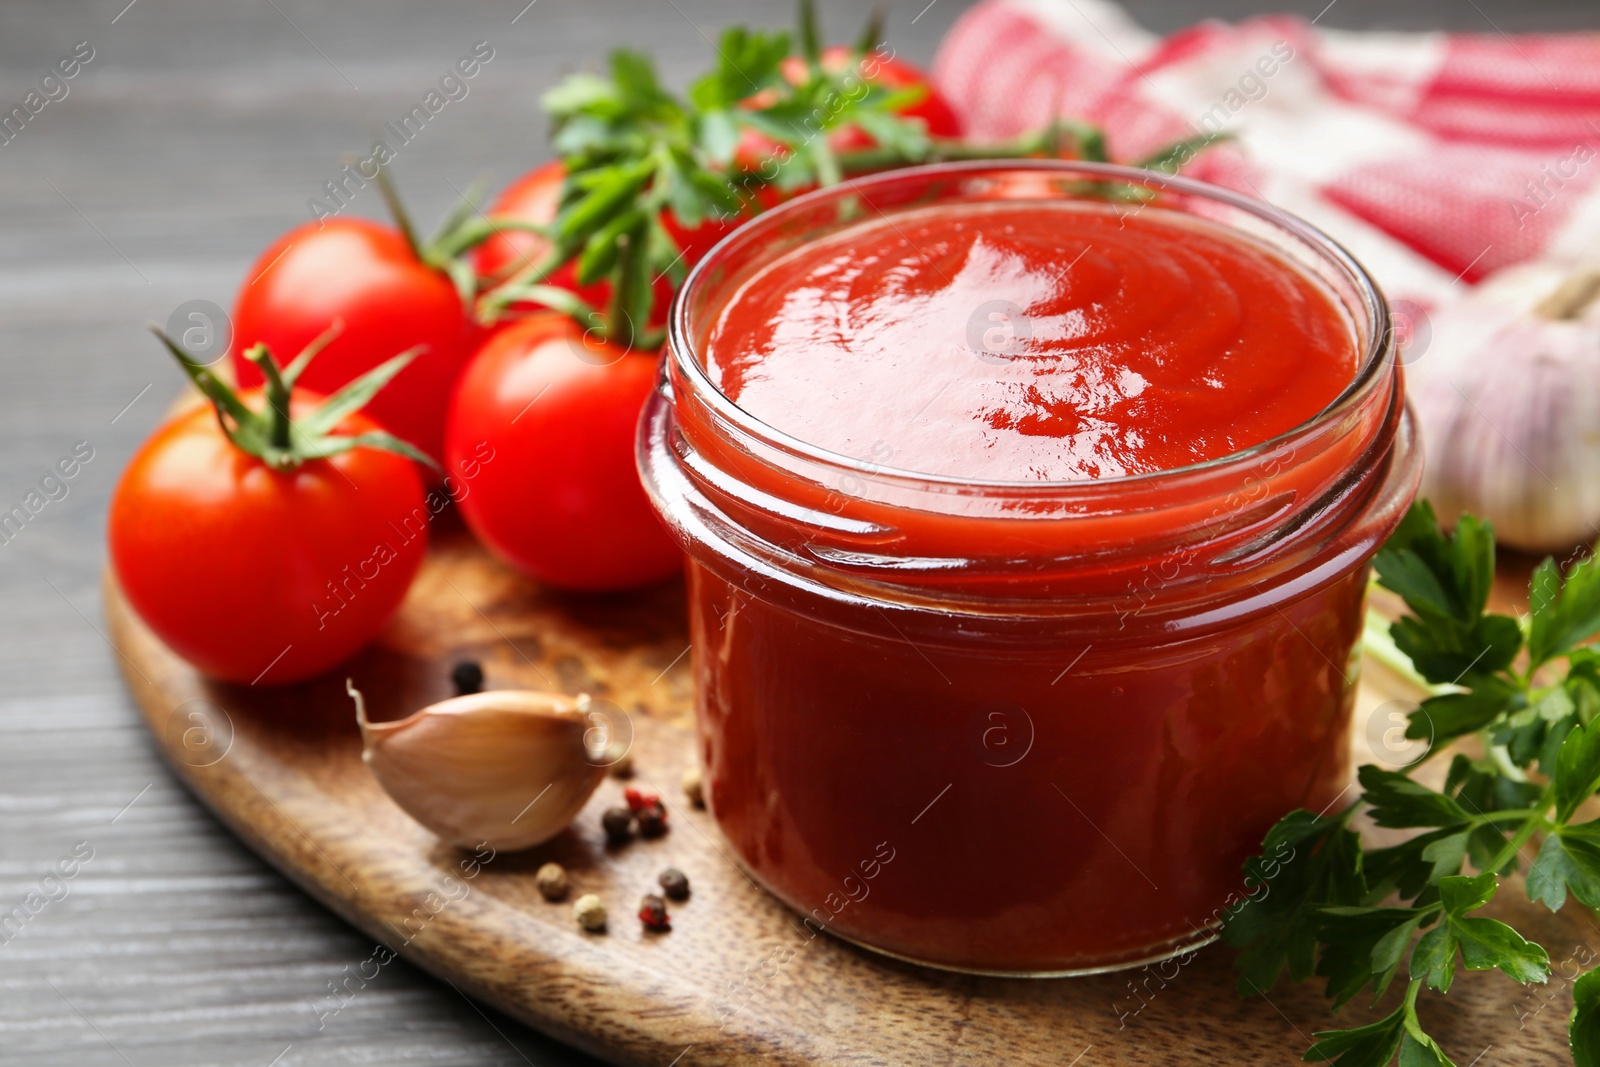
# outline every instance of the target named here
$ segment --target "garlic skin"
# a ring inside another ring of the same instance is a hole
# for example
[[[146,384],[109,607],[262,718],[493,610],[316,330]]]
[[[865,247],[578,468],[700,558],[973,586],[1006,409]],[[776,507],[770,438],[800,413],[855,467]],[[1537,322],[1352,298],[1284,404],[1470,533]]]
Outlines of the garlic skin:
[[[1515,266],[1485,281],[1464,300],[1435,314],[1431,346],[1407,369],[1408,392],[1421,425],[1425,460],[1421,491],[1446,523],[1468,511],[1491,522],[1501,544],[1532,551],[1563,550],[1591,538],[1600,524],[1600,268],[1543,262]]]
[[[449,844],[470,849],[484,844],[501,851],[523,850],[549,840],[570,824],[607,774],[585,745],[590,725],[578,701],[560,694],[510,690],[478,692],[435,703],[400,721],[369,722],[361,694],[347,682],[347,690],[355,701],[364,744],[363,758],[380,784],[402,809]]]

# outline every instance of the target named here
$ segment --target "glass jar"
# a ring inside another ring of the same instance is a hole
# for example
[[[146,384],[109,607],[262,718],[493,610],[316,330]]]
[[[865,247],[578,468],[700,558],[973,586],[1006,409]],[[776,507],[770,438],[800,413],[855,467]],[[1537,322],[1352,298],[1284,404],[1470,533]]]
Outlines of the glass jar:
[[[753,878],[798,912],[812,935],[825,931],[908,961],[970,972],[1061,976],[1132,966],[1184,952],[1214,938],[1223,909],[1243,894],[1241,865],[1283,813],[1332,805],[1350,781],[1349,734],[1369,560],[1414,496],[1420,463],[1383,299],[1363,269],[1327,236],[1263,203],[1196,182],[1111,165],[1042,161],[937,165],[865,178],[800,197],[743,225],[694,269],[674,306],[663,378],[641,421],[639,467],[655,505],[686,550],[699,742],[709,806],[733,854]],[[991,482],[891,468],[880,457],[835,455],[764,425],[721,394],[703,365],[708,330],[744,278],[806,241],[900,209],[1088,199],[1112,211],[1169,211],[1199,216],[1274,250],[1321,284],[1346,316],[1358,359],[1354,380],[1328,408],[1286,434],[1219,459],[1151,474],[1069,482]]]

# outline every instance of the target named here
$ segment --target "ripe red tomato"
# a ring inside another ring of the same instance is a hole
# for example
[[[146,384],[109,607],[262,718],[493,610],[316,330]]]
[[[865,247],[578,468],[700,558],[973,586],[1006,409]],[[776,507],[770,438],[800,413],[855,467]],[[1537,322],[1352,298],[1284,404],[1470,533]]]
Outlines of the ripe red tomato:
[[[563,316],[542,313],[502,329],[482,348],[464,373],[453,403],[446,441],[448,467],[465,471],[486,445],[495,459],[480,466],[459,506],[465,521],[485,545],[512,565],[541,580],[566,589],[586,591],[620,590],[653,584],[680,572],[682,553],[660,523],[648,501],[635,466],[634,443],[640,412],[657,379],[657,358],[587,339],[579,326]]]
[[[482,339],[482,331],[470,317],[448,275],[421,262],[399,230],[360,218],[333,218],[292,229],[261,254],[240,289],[233,314],[233,368],[242,387],[261,383],[261,372],[242,355],[250,346],[260,342],[276,353],[297,353],[339,320],[344,328],[304,373],[301,385],[328,394],[401,351],[422,344],[426,349],[371,401],[365,412],[397,436],[439,459],[449,393],[461,369]]]
[[[561,161],[552,161],[532,170],[507,187],[488,211],[488,216],[545,224],[555,219],[565,170]],[[550,245],[541,235],[524,231],[500,231],[476,248],[475,267],[480,277],[493,284],[542,259]],[[714,244],[734,228],[738,220],[707,219],[694,228],[685,228],[669,210],[662,217],[662,224],[683,251],[683,267],[692,267]],[[610,299],[611,284],[604,280],[582,287],[576,281],[576,260],[560,266],[545,283],[577,293],[588,305],[604,312]],[[669,277],[662,275],[654,279],[650,328],[663,326],[674,290]],[[536,309],[532,306],[516,305],[527,311]]]
[[[398,454],[361,448],[278,472],[235,446],[221,433],[216,413],[207,404],[175,416],[143,444],[123,474],[110,503],[108,537],[112,568],[130,605],[160,639],[207,676],[229,682],[280,684],[313,676],[341,662],[374,637],[401,602],[424,556],[429,513],[416,463]],[[335,432],[349,436],[378,428],[360,413],[347,416]],[[290,411],[298,416],[320,398],[296,392]],[[242,394],[251,408],[261,407],[259,391]]]

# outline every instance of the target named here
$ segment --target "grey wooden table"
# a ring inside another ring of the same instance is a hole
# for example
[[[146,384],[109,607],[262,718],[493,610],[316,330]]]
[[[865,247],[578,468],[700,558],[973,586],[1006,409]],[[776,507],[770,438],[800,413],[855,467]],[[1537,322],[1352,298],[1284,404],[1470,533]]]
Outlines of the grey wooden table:
[[[10,1],[0,8],[0,110],[9,111],[57,61],[86,40],[94,57],[12,142],[0,147],[0,512],[23,500],[51,464],[77,447],[93,457],[17,535],[0,546],[0,916],[39,893],[46,902],[17,933],[0,926],[0,1064],[112,1065],[571,1064],[592,1062],[396,963],[324,1026],[311,1006],[369,954],[372,946],[235,843],[160,766],[138,722],[101,629],[98,590],[106,500],[120,468],[178,390],[179,375],[141,327],[194,298],[227,306],[246,266],[272,237],[307,218],[306,201],[382,119],[402,112],[479,39],[492,44],[495,59],[396,162],[397,179],[421,218],[434,218],[483,170],[503,182],[547,155],[536,96],[557,77],[623,43],[654,50],[674,84],[704,63],[717,27],[734,20],[778,26],[792,17],[788,0],[507,0],[479,4],[191,0]],[[1501,30],[1592,28],[1600,24],[1593,0],[1335,0],[1321,19],[1332,26]],[[889,26],[898,53],[926,62],[964,0],[903,0]],[[1151,29],[1170,30],[1210,13],[1233,18],[1280,4],[1131,0],[1128,6]],[[827,23],[840,38],[855,31],[866,5],[826,3]],[[45,877],[63,859],[75,877]],[[355,211],[379,213],[373,195]],[[1325,0],[1304,0],[1308,18]]]

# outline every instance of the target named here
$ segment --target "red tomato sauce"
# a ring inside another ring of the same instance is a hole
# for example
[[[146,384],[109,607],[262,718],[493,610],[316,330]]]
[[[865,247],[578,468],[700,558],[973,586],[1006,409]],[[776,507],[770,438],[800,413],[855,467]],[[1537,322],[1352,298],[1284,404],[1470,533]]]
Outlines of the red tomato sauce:
[[[1241,865],[1276,820],[1294,807],[1324,808],[1344,790],[1367,559],[1416,477],[1406,447],[1390,448],[1400,418],[1397,382],[1301,452],[1277,452],[1220,482],[1205,471],[1169,480],[1121,479],[1213,460],[1268,441],[1319,416],[1357,377],[1360,343],[1347,311],[1322,283],[1261,242],[1188,215],[1070,202],[975,201],[870,216],[722,281],[698,361],[723,395],[775,431],[853,461],[845,482],[788,469],[720,431],[679,372],[669,401],[688,456],[674,482],[665,459],[643,459],[659,505],[687,544],[700,737],[710,806],[733,851],[753,875],[820,929],[917,961],[992,972],[1051,973],[1129,964],[1201,943],[1243,891]],[[1286,502],[1332,501],[1306,523],[1332,532],[1280,548]],[[1095,507],[985,486],[1000,481],[1104,489]],[[924,492],[897,471],[935,476]]]
[[[859,459],[884,451],[897,469],[975,479],[1053,481],[1112,477],[1170,469],[1234,453],[1298,426],[1330,403],[1352,381],[1357,357],[1349,324],[1324,289],[1276,254],[1194,219],[1159,211],[1120,215],[1092,206],[1001,203],[957,213],[938,208],[897,214],[800,247],[747,282],[726,306],[708,345],[708,369],[725,395],[765,423],[816,446]]]

